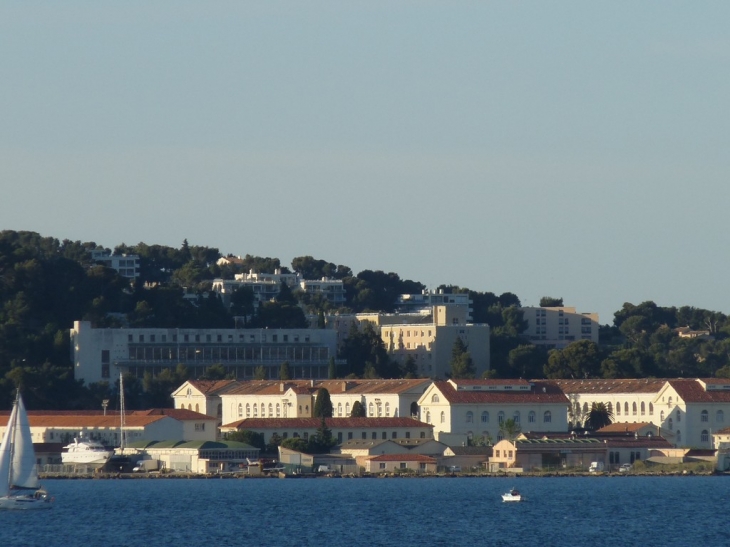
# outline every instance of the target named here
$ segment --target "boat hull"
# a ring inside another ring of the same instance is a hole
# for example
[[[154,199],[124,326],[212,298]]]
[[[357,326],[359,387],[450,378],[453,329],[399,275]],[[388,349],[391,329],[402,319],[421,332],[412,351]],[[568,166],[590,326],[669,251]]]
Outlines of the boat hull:
[[[53,506],[51,499],[46,496],[45,497],[37,498],[31,495],[24,495],[20,496],[6,496],[0,497],[0,510],[40,510],[51,509]]]

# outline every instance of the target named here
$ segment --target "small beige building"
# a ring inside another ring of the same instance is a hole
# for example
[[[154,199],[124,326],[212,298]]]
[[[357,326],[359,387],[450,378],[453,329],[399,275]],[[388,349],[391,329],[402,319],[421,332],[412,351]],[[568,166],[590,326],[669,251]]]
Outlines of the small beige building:
[[[428,456],[417,454],[405,453],[403,454],[386,454],[372,457],[367,460],[365,467],[367,472],[371,473],[400,472],[408,470],[418,473],[435,473],[437,469],[437,459]]]
[[[607,464],[607,447],[606,443],[594,438],[575,438],[573,439],[538,439],[502,440],[493,446],[493,455],[489,459],[489,470],[493,472],[513,468],[521,469],[525,471],[540,470],[556,470],[570,468],[587,470],[592,462],[597,461]]]

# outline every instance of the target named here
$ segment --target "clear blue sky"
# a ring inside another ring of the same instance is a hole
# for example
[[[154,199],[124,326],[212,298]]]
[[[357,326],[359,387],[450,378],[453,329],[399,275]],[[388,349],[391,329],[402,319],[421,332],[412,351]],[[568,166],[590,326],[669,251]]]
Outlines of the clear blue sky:
[[[333,2],[45,1],[7,1],[0,4],[0,229],[30,230],[62,239],[93,241],[108,247],[141,242],[179,246],[184,239],[228,253],[276,256],[287,266],[294,256],[309,255],[354,268],[390,270],[433,287],[446,282],[482,291],[515,292],[527,306],[545,295],[560,297],[580,311],[598,311],[606,324],[624,302],[695,306],[730,313],[728,230],[730,150],[730,2],[400,1]]]

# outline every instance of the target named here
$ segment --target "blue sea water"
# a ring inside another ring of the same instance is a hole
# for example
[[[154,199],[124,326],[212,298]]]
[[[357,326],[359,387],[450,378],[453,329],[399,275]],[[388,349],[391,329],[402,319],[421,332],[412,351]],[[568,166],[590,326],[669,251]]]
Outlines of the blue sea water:
[[[568,478],[485,478],[257,480],[218,479],[98,480],[47,480],[44,485],[56,498],[53,510],[37,512],[0,512],[0,546],[127,546],[131,547],[256,545],[261,546],[445,546],[458,545],[525,546],[730,546],[730,528],[725,521],[730,500],[730,479],[722,477],[574,477]],[[515,486],[529,499],[523,504],[502,503],[500,494]]]

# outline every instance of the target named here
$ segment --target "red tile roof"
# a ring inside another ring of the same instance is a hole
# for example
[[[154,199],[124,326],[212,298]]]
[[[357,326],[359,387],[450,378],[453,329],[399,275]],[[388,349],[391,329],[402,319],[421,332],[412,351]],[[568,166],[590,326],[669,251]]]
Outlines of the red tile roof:
[[[376,456],[369,458],[370,461],[381,462],[395,461],[396,462],[419,462],[436,464],[436,459],[425,455],[417,454],[405,453],[403,454],[387,454]]]
[[[291,389],[300,394],[314,394],[321,388],[325,388],[332,394],[344,393],[359,394],[371,393],[394,394],[405,392],[421,387],[425,389],[430,383],[430,379],[397,379],[393,380],[371,379],[355,379],[341,380],[300,380],[278,381],[239,381],[226,390],[226,394],[242,395],[246,394],[273,395],[283,393]]]
[[[515,404],[525,403],[548,404],[569,404],[569,400],[561,390],[553,382],[545,381],[535,385],[530,391],[471,391],[454,389],[453,385],[447,381],[437,381],[433,383],[451,404],[485,404],[492,403]]]
[[[189,383],[205,395],[214,395],[237,382],[234,380],[190,380]]]
[[[609,434],[622,433],[634,433],[648,426],[649,426],[656,430],[656,426],[647,422],[641,422],[637,423],[614,423],[599,429],[594,433],[598,434],[609,433]]]
[[[190,410],[184,409],[162,408],[134,411],[126,416],[132,415],[151,416],[157,415],[162,416],[168,416],[180,421],[189,421],[200,420],[217,421],[217,418],[204,414]]]
[[[712,390],[706,391],[700,382],[695,379],[676,379],[674,380],[669,380],[669,383],[685,403],[730,403],[730,391],[720,390]]]
[[[551,380],[567,394],[580,393],[599,393],[603,394],[616,393],[658,393],[665,384],[667,379],[646,378],[644,379],[571,379],[567,380],[563,379]],[[542,381],[536,380],[536,384]]]
[[[414,419],[405,417],[384,417],[374,418],[327,418],[325,421],[328,428],[333,429],[349,428],[353,429],[374,428],[433,428],[433,425],[424,423]],[[321,418],[249,418],[223,425],[222,428],[251,429],[318,429],[321,424]]]

